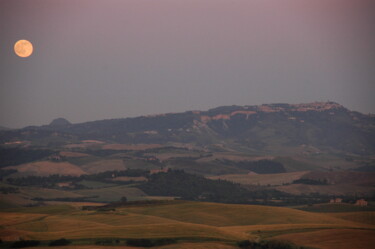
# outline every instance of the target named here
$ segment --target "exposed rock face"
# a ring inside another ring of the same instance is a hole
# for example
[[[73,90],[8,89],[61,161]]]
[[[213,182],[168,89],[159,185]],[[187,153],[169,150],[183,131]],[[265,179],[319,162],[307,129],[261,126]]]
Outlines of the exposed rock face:
[[[54,119],[49,125],[50,126],[67,126],[72,124],[67,120],[63,118],[56,118],[58,119]]]
[[[203,115],[200,117],[201,121],[206,123],[213,120],[218,120],[222,119],[227,120],[233,116],[241,114],[246,115],[246,120],[251,115],[262,113],[283,113],[290,112],[288,113],[299,112],[306,112],[313,111],[317,112],[332,111],[332,116],[335,110],[344,110],[345,108],[341,105],[334,102],[312,102],[314,103],[298,104],[265,104],[258,106],[245,106],[243,107],[239,106],[233,107],[237,109],[234,109],[229,112],[224,110],[219,110],[223,113],[216,114],[212,116]],[[213,110],[218,110],[224,107],[218,107]]]

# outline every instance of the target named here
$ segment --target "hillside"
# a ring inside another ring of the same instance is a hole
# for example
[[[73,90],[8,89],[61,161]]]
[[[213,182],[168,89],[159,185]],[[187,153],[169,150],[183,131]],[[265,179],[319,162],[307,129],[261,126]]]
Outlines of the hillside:
[[[54,120],[48,125],[12,130],[0,131],[0,179],[4,186],[0,189],[7,205],[34,205],[37,201],[48,200],[91,201],[117,201],[125,196],[131,200],[181,198],[191,200],[278,205],[304,205],[328,201],[335,196],[347,197],[346,202],[354,202],[356,198],[364,198],[371,202],[374,198],[374,172],[359,172],[375,166],[375,117],[351,111],[334,102],[316,102],[305,104],[268,104],[257,106],[225,106],[203,111],[191,111],[120,119],[104,120],[75,124],[61,118]],[[30,195],[24,193],[22,189],[31,186],[69,192],[73,197]],[[14,196],[14,203],[8,195]]]
[[[244,149],[248,151],[263,152],[272,152],[279,155],[287,153],[293,153],[297,150],[301,150],[305,153],[318,154],[323,151],[340,152],[368,155],[375,153],[375,117],[351,111],[334,102],[316,102],[307,104],[270,104],[258,106],[227,106],[211,109],[207,111],[189,111],[182,113],[175,113],[119,119],[95,121],[78,124],[54,125],[49,125],[37,127],[28,127],[18,130],[0,131],[0,142],[4,145],[13,143],[17,141],[28,141],[36,145],[60,146],[83,140],[95,140],[125,144],[145,144],[188,143],[204,146],[221,143],[226,147],[238,150]]]

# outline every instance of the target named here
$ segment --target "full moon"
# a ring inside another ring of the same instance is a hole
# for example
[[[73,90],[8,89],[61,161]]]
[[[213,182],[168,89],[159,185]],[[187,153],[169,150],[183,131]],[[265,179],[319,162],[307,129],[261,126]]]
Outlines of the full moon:
[[[20,40],[16,42],[14,46],[14,50],[17,56],[18,55],[20,57],[29,57],[33,52],[33,46],[31,42],[27,40]]]

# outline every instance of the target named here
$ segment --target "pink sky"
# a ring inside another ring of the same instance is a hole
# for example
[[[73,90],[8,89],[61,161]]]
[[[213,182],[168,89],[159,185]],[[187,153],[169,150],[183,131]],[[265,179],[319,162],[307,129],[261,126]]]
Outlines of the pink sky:
[[[0,125],[18,127],[34,124],[44,124],[57,117],[64,117],[73,122],[199,109],[203,110],[221,105],[248,105],[279,102],[295,103],[332,100],[338,102],[351,109],[363,112],[375,112],[373,56],[375,42],[372,21],[374,15],[371,0],[174,0],[69,0],[1,0],[0,8]],[[11,48],[17,39],[28,39],[34,43],[34,55],[22,60],[14,56]]]

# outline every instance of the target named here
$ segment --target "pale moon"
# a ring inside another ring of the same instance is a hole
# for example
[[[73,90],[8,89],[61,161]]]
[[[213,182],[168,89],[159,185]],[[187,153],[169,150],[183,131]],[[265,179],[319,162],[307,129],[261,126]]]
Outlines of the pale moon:
[[[14,52],[20,57],[29,57],[33,52],[33,46],[31,42],[27,40],[20,40],[16,42],[14,46]]]

